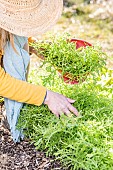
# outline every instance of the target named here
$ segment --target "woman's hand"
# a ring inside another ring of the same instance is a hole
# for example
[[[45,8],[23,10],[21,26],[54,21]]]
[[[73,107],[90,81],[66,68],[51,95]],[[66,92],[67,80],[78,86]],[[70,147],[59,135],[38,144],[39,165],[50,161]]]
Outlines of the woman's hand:
[[[58,117],[61,117],[59,116],[63,113],[68,116],[69,116],[71,112],[75,114],[77,116],[78,116],[78,112],[76,108],[71,105],[71,103],[73,103],[76,101],[74,100],[73,100],[62,95],[58,93],[48,90],[47,91],[47,95],[45,99],[44,104],[48,105],[48,107],[52,112],[54,114]]]

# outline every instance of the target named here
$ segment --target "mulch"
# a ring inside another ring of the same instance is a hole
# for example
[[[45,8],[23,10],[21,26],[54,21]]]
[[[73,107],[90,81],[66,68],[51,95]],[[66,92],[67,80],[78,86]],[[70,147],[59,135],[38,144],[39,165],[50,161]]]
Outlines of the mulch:
[[[12,140],[11,136],[6,123],[4,125],[4,118],[3,113],[2,115],[3,110],[1,110],[0,115],[0,170],[66,170],[66,168],[62,168],[62,167],[59,161],[56,161],[55,158],[49,157],[51,158],[48,158],[46,157],[44,152],[37,151],[34,146],[29,140],[25,140],[19,143],[17,143],[15,144]]]

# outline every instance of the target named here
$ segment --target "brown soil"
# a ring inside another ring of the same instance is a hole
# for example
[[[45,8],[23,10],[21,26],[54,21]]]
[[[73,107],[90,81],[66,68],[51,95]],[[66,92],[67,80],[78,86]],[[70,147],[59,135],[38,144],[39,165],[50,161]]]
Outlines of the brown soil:
[[[4,121],[4,117],[1,111],[0,116],[0,170],[65,170],[65,168],[62,168],[60,163],[57,161],[55,161],[55,158],[46,158],[44,152],[37,151],[34,146],[35,145],[31,144],[29,140],[25,140],[20,142],[20,143],[15,144],[12,140],[10,133],[10,132],[7,128],[7,123],[5,119]]]

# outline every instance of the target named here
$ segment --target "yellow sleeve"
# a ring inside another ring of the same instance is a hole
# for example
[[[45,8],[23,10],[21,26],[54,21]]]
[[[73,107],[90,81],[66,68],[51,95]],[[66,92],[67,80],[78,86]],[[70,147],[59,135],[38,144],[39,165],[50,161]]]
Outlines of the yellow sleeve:
[[[0,65],[0,96],[8,98],[12,100],[16,100],[16,101],[24,103],[33,104],[39,106],[43,103],[44,98],[46,94],[46,89],[45,87],[31,84],[30,83],[19,80],[12,77],[4,71],[4,70]]]

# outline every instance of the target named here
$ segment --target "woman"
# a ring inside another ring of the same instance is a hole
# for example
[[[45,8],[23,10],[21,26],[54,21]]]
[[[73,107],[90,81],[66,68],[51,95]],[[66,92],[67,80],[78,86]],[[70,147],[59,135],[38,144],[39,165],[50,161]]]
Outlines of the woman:
[[[25,0],[16,0],[18,1],[13,0],[9,1],[10,0],[0,0],[0,28],[1,26],[0,33],[0,56],[1,60],[0,71],[0,96],[6,97],[5,98],[7,117],[9,116],[9,125],[13,124],[13,120],[11,123],[10,121],[13,116],[9,114],[11,109],[10,110],[10,105],[14,105],[12,110],[17,109],[17,104],[14,108],[15,102],[19,105],[19,109],[23,106],[19,103],[26,103],[33,104],[39,106],[42,104],[46,104],[51,111],[58,117],[63,113],[68,116],[72,111],[78,117],[78,111],[70,104],[75,102],[75,100],[70,99],[66,97],[61,94],[51,91],[42,86],[35,85],[27,83],[25,75],[29,64],[29,59],[28,42],[26,37],[31,36],[35,36],[43,33],[47,31],[50,27],[54,25],[60,16],[61,15],[63,3],[62,0]],[[14,120],[16,126],[17,120]],[[13,125],[9,127],[13,129]],[[1,64],[3,59],[3,65]],[[17,114],[16,119],[17,119],[18,115]]]

